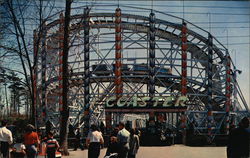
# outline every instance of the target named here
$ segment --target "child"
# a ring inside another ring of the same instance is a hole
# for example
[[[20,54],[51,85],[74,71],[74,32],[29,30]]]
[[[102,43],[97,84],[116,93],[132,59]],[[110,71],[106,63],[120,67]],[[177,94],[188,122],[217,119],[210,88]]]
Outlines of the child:
[[[48,138],[46,142],[46,150],[47,158],[55,158],[55,156],[56,152],[59,147],[59,145],[56,139],[53,138],[53,134],[52,132],[48,132]]]
[[[25,154],[26,154],[25,149],[26,149],[24,144],[22,143],[22,139],[21,138],[17,138],[16,143],[17,144],[14,144],[11,154],[12,156],[12,158],[24,158]]]

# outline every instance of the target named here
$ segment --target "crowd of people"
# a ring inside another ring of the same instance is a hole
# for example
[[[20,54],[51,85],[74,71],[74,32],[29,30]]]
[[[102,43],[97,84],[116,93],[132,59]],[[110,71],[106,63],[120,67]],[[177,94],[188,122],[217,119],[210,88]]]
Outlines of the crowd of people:
[[[4,158],[10,158],[8,157],[15,158],[24,158],[25,156],[28,158],[33,158],[37,157],[38,151],[41,146],[40,147],[41,142],[45,143],[46,145],[46,150],[45,148],[47,158],[55,158],[55,152],[59,149],[59,145],[56,139],[53,138],[53,132],[49,131],[48,133],[47,131],[47,136],[41,139],[36,131],[34,126],[30,124],[28,124],[25,128],[24,135],[21,137],[17,137],[15,140],[15,144],[13,140],[13,135],[11,131],[7,128],[8,123],[5,119],[1,122],[0,135],[0,143],[1,147],[0,148],[1,156]]]
[[[1,122],[0,135],[0,147],[1,157],[6,158],[24,158],[25,156],[28,158],[35,158],[41,145],[41,144],[45,144],[45,152],[47,158],[56,158],[56,152],[59,148],[59,144],[53,136],[53,132],[47,130],[46,137],[40,138],[33,125],[29,124],[25,127],[25,132],[23,136],[15,138],[15,142],[13,145],[13,135],[11,131],[7,128],[8,123],[5,119]],[[138,151],[140,145],[139,140],[140,133],[136,130],[132,128],[126,130],[124,122],[120,122],[113,130],[110,134],[108,145],[106,152],[105,158],[135,158]],[[248,158],[250,150],[250,139],[249,120],[246,116],[240,122],[238,128],[232,127],[230,131],[228,139],[227,152],[227,158]],[[98,158],[100,154],[100,151],[103,146],[104,142],[103,133],[96,125],[91,125],[91,126],[86,139],[86,146],[88,149],[88,158]],[[76,131],[76,142],[75,151],[79,147],[81,134],[79,128]]]
[[[136,132],[135,129],[130,129],[130,131],[127,130],[124,123],[120,122],[118,126],[114,128],[112,132],[111,133],[109,143],[107,149],[105,158],[135,158],[140,145],[139,141],[139,137]],[[103,135],[102,137],[102,132],[98,131],[98,129],[95,125],[91,125],[91,129],[88,135],[86,140],[86,144],[88,148],[88,157],[91,158],[98,158],[100,154],[100,150],[101,146],[104,142]]]
[[[0,151],[3,158],[22,158],[26,157],[29,158],[33,158],[37,157],[38,151],[43,153],[45,149],[45,154],[47,158],[55,158],[56,152],[59,148],[59,144],[53,136],[53,132],[49,131],[46,132],[46,136],[40,137],[42,136],[38,133],[33,125],[29,124],[26,125],[24,133],[21,137],[16,137],[14,142],[12,131],[7,128],[8,123],[5,119],[1,122],[0,135]],[[139,137],[134,129],[126,130],[124,123],[120,122],[113,130],[110,136],[110,141],[105,143],[109,145],[108,146],[105,158],[135,158],[137,152],[139,148]],[[104,142],[103,131],[95,125],[91,125],[85,142],[88,149],[88,158],[98,158],[100,154],[100,150],[103,146]],[[81,135],[80,130],[78,127],[76,130],[74,151],[75,150],[80,147]]]

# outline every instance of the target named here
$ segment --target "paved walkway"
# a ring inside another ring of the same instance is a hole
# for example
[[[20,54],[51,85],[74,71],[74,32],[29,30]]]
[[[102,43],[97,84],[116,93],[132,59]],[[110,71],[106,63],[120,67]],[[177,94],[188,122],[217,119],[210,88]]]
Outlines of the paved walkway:
[[[137,155],[137,158],[226,158],[226,148],[224,147],[190,147],[182,145],[172,145],[174,146],[156,147],[141,147]],[[87,150],[81,151],[82,150],[74,151],[70,150],[70,156],[69,156],[65,158],[87,158]],[[106,151],[106,149],[101,149],[101,154],[99,158],[103,158]]]

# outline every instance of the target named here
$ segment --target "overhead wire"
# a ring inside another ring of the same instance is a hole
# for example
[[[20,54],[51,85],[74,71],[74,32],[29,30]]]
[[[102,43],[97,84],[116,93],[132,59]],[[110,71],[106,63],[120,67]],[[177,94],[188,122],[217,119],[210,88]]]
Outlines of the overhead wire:
[[[184,11],[180,12],[165,12],[168,13],[172,13],[183,14],[183,18],[184,18],[184,14],[199,14],[204,15],[208,13],[206,12],[185,12],[185,7],[190,8],[198,8],[202,7],[207,8],[213,8],[236,9],[249,9],[250,7],[248,6],[241,7],[235,6],[215,6],[209,5],[211,6],[199,5],[186,5],[184,1],[184,0],[183,1],[182,5],[167,5],[163,4],[159,5],[156,1],[156,4],[153,4],[153,0],[151,2],[151,4],[141,4],[140,2],[140,6],[151,6],[151,8],[152,10],[153,6],[158,7],[168,7],[172,8],[177,7],[182,7]],[[207,24],[211,24],[211,26],[209,25],[209,27],[203,27],[201,28],[218,29],[222,29],[226,27],[219,26],[215,26],[215,25],[224,24],[233,24],[235,23],[244,25],[243,24],[249,23],[250,19],[249,21],[223,21],[225,22],[219,21],[213,21],[209,20],[209,22],[192,22],[195,24],[205,25]],[[213,12],[212,12],[208,14],[225,15],[250,15],[250,14],[240,13],[232,13],[224,12],[226,13],[220,12],[221,13]],[[236,29],[247,29],[250,27],[244,26],[228,26],[225,28]],[[109,2],[111,3],[102,2],[100,3],[97,1],[94,1],[99,3],[97,5],[106,4],[110,5],[115,3]],[[72,3],[78,4],[85,3],[84,1],[76,1]],[[25,18],[28,20],[38,20],[38,18]],[[37,24],[26,24],[26,26],[37,26]],[[241,37],[231,36],[227,36],[230,38],[239,38]],[[64,7],[57,6],[53,6],[53,8],[62,8]],[[37,5],[27,4],[29,6],[35,6]],[[219,38],[226,38],[224,37],[216,36]],[[240,36],[243,37],[249,37],[247,36]],[[107,9],[105,10],[109,10],[111,9]],[[119,0],[118,3],[120,3]],[[123,10],[126,11],[126,9]],[[104,10],[106,9],[101,9]],[[34,30],[29,30],[32,31]]]
[[[195,8],[193,7],[202,8],[217,8],[222,9],[220,8],[231,9],[250,9],[250,7],[248,6],[241,7],[233,6],[234,7],[230,6],[217,6],[209,5],[211,6],[201,5],[185,5],[185,7],[190,8]],[[171,7],[176,8],[174,7],[181,8],[184,6],[180,5],[174,5],[164,4],[160,3],[162,4],[154,4],[155,7]],[[150,7],[151,5],[152,4],[147,4],[139,2],[137,3],[134,3],[138,1],[134,1],[132,4],[132,5],[136,5],[137,4],[137,5]],[[110,3],[101,1],[97,1],[99,5],[100,4],[115,4],[111,2]],[[76,1],[73,3],[86,3],[83,1]]]
[[[250,7],[233,7],[217,6],[197,6],[185,5],[184,0],[183,0],[183,4],[181,6],[165,5],[164,4],[160,5],[154,4],[154,7],[165,7],[163,8],[168,7],[172,8],[175,7],[182,7],[182,9],[184,9],[184,7],[199,8],[203,7],[208,8],[216,8],[221,9],[219,8],[232,9],[240,9],[239,11],[243,11],[241,9],[250,9]],[[250,15],[250,13],[236,13],[220,12],[211,12],[211,14],[222,15]],[[185,14],[207,14],[207,12],[185,12]],[[149,5],[145,4],[138,3],[138,6],[145,6],[152,7],[152,4]],[[183,10],[181,12],[172,12],[167,11],[166,13],[176,13],[183,14]],[[107,4],[113,4],[113,5],[116,3],[99,3],[96,5]],[[58,6],[53,6],[53,8],[57,8],[64,9],[63,5],[62,7]],[[34,7],[38,5],[26,4],[26,6],[32,6]],[[73,2],[76,3],[82,3],[80,2]],[[105,10],[105,8],[101,8],[104,10]],[[80,8],[78,7],[74,7],[76,8]],[[74,9],[74,8],[73,6],[72,9]],[[13,4],[14,6],[16,5],[14,4]],[[121,5],[123,4],[118,4]],[[20,5],[22,5],[21,3]]]

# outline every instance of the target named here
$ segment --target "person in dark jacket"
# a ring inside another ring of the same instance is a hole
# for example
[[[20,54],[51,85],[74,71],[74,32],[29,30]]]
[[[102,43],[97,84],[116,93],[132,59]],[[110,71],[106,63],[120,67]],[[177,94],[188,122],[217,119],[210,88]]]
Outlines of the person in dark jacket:
[[[120,149],[119,145],[117,141],[117,137],[113,136],[110,138],[110,143],[109,144],[106,152],[106,156],[110,156],[108,155],[115,153],[119,153],[119,149]]]
[[[227,148],[227,157],[230,158],[248,158],[249,156],[249,134],[247,130],[247,129],[249,126],[249,119],[246,117],[244,117],[239,124],[239,127],[230,131],[229,136]]]
[[[113,130],[111,133],[111,138],[112,136],[117,137],[117,135],[119,131],[119,125],[117,125]]]
[[[81,144],[81,139],[80,128],[78,128],[77,127],[75,136],[75,140],[74,144],[75,142],[74,146],[74,150],[75,152],[78,148],[82,148],[80,149],[83,150],[83,146]]]

